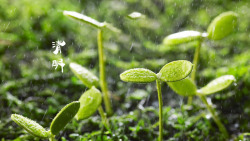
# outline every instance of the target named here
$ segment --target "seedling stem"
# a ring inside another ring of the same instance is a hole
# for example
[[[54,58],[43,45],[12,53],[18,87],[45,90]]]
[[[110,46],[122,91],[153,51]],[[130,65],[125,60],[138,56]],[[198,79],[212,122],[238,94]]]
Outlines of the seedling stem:
[[[197,47],[196,48],[193,60],[193,71],[191,73],[191,79],[195,82],[197,68],[198,64],[200,51],[201,45],[203,40],[201,39],[197,41],[198,43]],[[189,96],[188,99],[188,105],[191,105],[192,104],[192,100],[193,96]]]
[[[102,33],[103,33],[102,29],[98,29],[98,34],[97,38],[98,42],[98,46],[99,62],[99,69],[100,81],[100,85],[102,90],[104,101],[105,108],[108,115],[112,115],[112,110],[109,97],[107,83],[106,83],[105,66],[105,59],[103,50]]]
[[[215,110],[210,106],[212,105],[209,105],[205,96],[200,95],[199,97],[200,97],[203,102],[206,106],[208,110],[211,114],[213,118],[219,129],[227,140],[228,136],[229,138],[229,135],[226,129],[222,123],[219,118],[216,114]]]
[[[103,110],[102,106],[101,105],[98,109],[100,115],[104,126],[105,126],[107,130],[111,131],[110,128],[107,117]]]
[[[54,135],[52,135],[49,140],[50,141],[55,141]]]
[[[163,136],[162,133],[163,135],[163,130],[162,115],[162,108],[163,104],[162,99],[161,84],[161,80],[157,79],[156,81],[157,87],[158,96],[159,106],[159,141],[162,141]]]

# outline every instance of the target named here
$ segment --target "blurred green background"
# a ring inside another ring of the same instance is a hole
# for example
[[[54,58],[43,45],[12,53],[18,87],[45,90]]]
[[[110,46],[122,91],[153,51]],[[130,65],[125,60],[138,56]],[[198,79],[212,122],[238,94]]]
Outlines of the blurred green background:
[[[220,75],[233,74],[238,81],[228,89],[218,94],[210,96],[226,126],[233,138],[244,132],[250,132],[250,95],[250,48],[250,4],[248,0],[127,0],[80,0],[76,1],[70,0],[63,0],[59,1],[53,0],[42,1],[22,0],[0,0],[0,119],[0,138],[8,140],[35,140],[30,136],[26,136],[24,131],[11,121],[9,116],[13,113],[18,113],[37,121],[43,126],[48,127],[51,120],[62,106],[78,98],[87,89],[73,74],[69,68],[69,62],[74,61],[90,69],[98,75],[98,64],[96,30],[91,26],[74,21],[62,15],[63,10],[74,11],[85,14],[99,21],[111,23],[123,32],[115,33],[107,30],[104,34],[104,43],[107,65],[107,76],[108,86],[112,94],[112,103],[116,114],[111,118],[113,126],[114,134],[110,139],[139,140],[156,139],[157,129],[149,128],[157,122],[157,97],[154,83],[148,85],[124,83],[119,78],[119,74],[127,69],[138,67],[144,67],[158,72],[163,65],[174,60],[192,60],[197,43],[193,42],[173,47],[162,46],[162,41],[167,35],[184,30],[196,30],[205,33],[209,24],[218,14],[227,11],[233,11],[239,14],[237,31],[221,41],[205,40],[202,45],[200,63],[197,73],[200,87]],[[163,93],[166,121],[167,126],[164,135],[170,140],[187,140],[220,139],[218,129],[211,119],[205,118],[195,121],[190,128],[186,122],[196,117],[199,113],[206,112],[198,99],[194,100],[193,108],[188,110],[180,104],[186,103],[186,99],[175,94],[164,84]],[[57,139],[79,140],[90,139],[98,140],[101,130],[99,126],[100,120],[97,113],[95,118],[79,122],[74,121]],[[52,41],[63,40],[67,43],[62,49],[61,56],[65,61],[64,74],[60,69],[54,70],[51,65],[55,57],[52,47]],[[130,95],[138,89],[144,89],[149,96],[144,100],[144,110],[138,109],[141,100],[136,100]],[[126,16],[135,11],[139,12],[147,16],[143,19],[131,20]],[[176,115],[175,119],[170,115]]]

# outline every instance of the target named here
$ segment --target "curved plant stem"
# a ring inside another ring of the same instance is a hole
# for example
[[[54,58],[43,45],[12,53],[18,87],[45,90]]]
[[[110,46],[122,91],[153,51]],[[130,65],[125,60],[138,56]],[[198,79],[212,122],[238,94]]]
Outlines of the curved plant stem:
[[[102,119],[103,124],[106,128],[107,130],[111,131],[110,128],[107,117],[103,110],[102,106],[99,106],[98,110],[100,115]]]
[[[202,40],[198,40],[198,44],[196,48],[193,60],[193,64],[194,64],[193,70],[191,74],[191,78],[194,82],[195,81],[196,73],[198,64],[200,51]]]
[[[199,96],[203,102],[206,106],[209,112],[211,113],[212,117],[217,125],[220,131],[221,131],[225,138],[228,138],[229,136],[229,135],[226,129],[222,123],[219,118],[216,114],[215,109],[211,108],[213,107],[209,105],[205,96]]]
[[[49,139],[49,141],[55,141],[55,138],[54,137],[56,136],[52,135]]]
[[[193,96],[189,96],[188,99],[188,105],[191,105],[192,103]]]
[[[194,64],[193,70],[191,74],[191,79],[195,82],[197,68],[199,59],[200,50],[202,42],[202,39],[200,39],[199,41],[198,39],[198,44],[195,50],[195,52],[193,60],[193,66]],[[194,97],[190,96],[188,98],[188,104],[189,106],[192,102],[192,98]]]
[[[100,29],[98,29],[98,38],[97,36],[98,43],[98,47],[99,63],[99,70],[100,80],[100,84],[103,94],[104,101],[105,107],[105,109],[108,115],[112,115],[112,110],[110,102],[109,94],[108,93],[108,89],[106,81],[105,70],[105,59],[103,49],[102,34],[102,30]]]
[[[163,127],[162,118],[163,114],[162,116],[162,110],[163,104],[162,100],[161,85],[161,81],[157,79],[156,81],[157,87],[158,96],[159,108],[159,141],[162,141],[163,139]]]

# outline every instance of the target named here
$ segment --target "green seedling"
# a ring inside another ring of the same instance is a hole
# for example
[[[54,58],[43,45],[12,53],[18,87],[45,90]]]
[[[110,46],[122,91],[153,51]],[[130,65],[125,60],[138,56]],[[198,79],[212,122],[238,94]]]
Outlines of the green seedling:
[[[63,14],[69,17],[79,21],[90,25],[98,29],[97,39],[98,45],[99,66],[100,84],[101,89],[104,96],[104,100],[105,108],[107,112],[108,116],[112,114],[111,102],[110,101],[107,84],[106,80],[105,61],[104,57],[105,59],[103,48],[103,33],[104,29],[108,29],[115,32],[120,32],[120,30],[114,27],[110,24],[105,22],[99,22],[92,18],[76,12],[72,11],[64,11]]]
[[[207,30],[207,32],[203,33],[196,31],[185,31],[169,35],[163,40],[163,44],[166,46],[170,46],[175,45],[186,43],[192,41],[198,41],[198,44],[196,48],[193,60],[194,67],[191,75],[191,79],[195,82],[196,73],[197,69],[200,51],[201,46],[204,39],[219,40],[223,39],[224,38],[230,34],[236,29],[237,21],[237,14],[233,12],[229,11],[231,12],[225,12],[221,14],[214,19],[209,26]],[[191,95],[188,99],[188,104],[192,104],[192,98]]]
[[[124,82],[144,83],[148,83],[156,81],[157,87],[158,96],[159,108],[159,140],[162,141],[163,139],[163,132],[162,113],[162,109],[163,105],[161,89],[161,83],[164,82],[169,82],[178,81],[185,78],[191,73],[192,69],[193,66],[191,62],[183,60],[178,60],[180,61],[174,61],[167,64],[160,70],[158,74],[156,74],[150,70],[142,68],[132,69],[126,71],[121,74],[120,75],[121,80],[126,81]]]
[[[41,125],[30,119],[22,116],[23,115],[13,114],[11,115],[11,119],[16,123],[23,128],[29,133],[34,136],[41,138],[48,138],[52,141],[54,140],[54,136],[58,134],[74,117],[77,113],[80,107],[80,103],[79,101],[75,101],[68,104],[63,108],[61,110],[55,117],[51,123],[50,128],[48,131],[41,126]]]
[[[200,97],[200,98],[206,106],[208,110],[211,114],[220,131],[221,131],[225,138],[227,138],[229,137],[228,133],[226,129],[220,120],[212,106],[208,104],[206,97],[206,95],[208,95],[216,93],[230,86],[235,80],[234,76],[230,75],[224,75],[226,76],[222,76],[212,81],[205,86],[198,90],[197,91],[197,87],[191,78],[186,78],[183,80],[176,82],[167,82],[170,87],[174,91],[178,94],[182,96],[196,96]]]
[[[102,121],[105,127],[109,130],[109,126],[108,121],[106,115],[103,110],[101,104],[102,100],[102,96],[101,92],[95,87],[99,85],[98,84],[99,79],[91,72],[87,70],[87,69],[76,63],[70,63],[70,68],[75,75],[77,77],[81,80],[83,84],[90,88],[89,90],[83,93],[79,100],[81,105],[76,117],[77,120],[83,120],[88,118],[95,113],[97,109],[98,109],[100,116],[101,114]]]

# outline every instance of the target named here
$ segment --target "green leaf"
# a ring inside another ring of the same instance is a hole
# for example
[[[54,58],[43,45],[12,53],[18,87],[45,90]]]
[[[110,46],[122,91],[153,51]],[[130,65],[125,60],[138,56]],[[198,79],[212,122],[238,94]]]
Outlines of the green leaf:
[[[69,17],[80,21],[91,25],[97,28],[101,28],[105,26],[105,24],[97,21],[94,19],[92,19],[92,18],[76,12],[72,11],[64,11],[63,14]]]
[[[98,108],[101,104],[102,100],[102,96],[100,91],[94,87],[93,87],[84,93],[82,95],[79,100],[80,102],[80,108],[76,116],[77,121],[78,120],[82,120],[87,118],[94,114]]]
[[[204,87],[198,90],[198,93],[202,95],[207,95],[215,93],[222,90],[226,88],[230,85],[235,81],[235,77],[232,75],[226,75],[222,76],[214,80],[209,83]]]
[[[83,83],[85,85],[89,88],[93,87],[91,86],[96,86],[96,88],[99,84],[99,79],[92,73],[85,68],[80,65],[76,63],[70,63],[70,68],[72,71]]]
[[[237,14],[233,12],[229,11],[231,12],[225,12],[221,14],[214,19],[209,26],[207,30],[208,36],[208,38],[215,40],[219,40],[227,36],[233,32],[236,28],[237,24]]]
[[[133,12],[127,16],[129,17],[127,18],[133,19],[137,19],[145,17],[145,16],[138,12]]]
[[[196,95],[197,88],[194,82],[189,78],[185,78],[185,79],[179,81],[173,82],[167,82],[167,83],[173,91],[180,95],[185,96],[191,96]]]
[[[117,28],[112,25],[112,24],[105,22],[99,22],[96,20],[92,18],[82,14],[72,11],[63,11],[63,14],[73,19],[77,20],[81,22],[86,23],[96,28],[105,28],[115,32],[120,33],[121,31]]]
[[[120,75],[121,80],[125,81],[126,82],[130,82],[143,83],[147,83],[155,81],[157,78],[156,74],[150,70],[142,68],[138,68],[134,69],[131,69],[126,71],[121,74]]]
[[[23,115],[13,114],[12,113],[11,118],[12,120],[20,126],[26,130],[26,131],[34,136],[42,138],[48,138],[50,135],[50,133],[44,129],[41,125],[30,119],[22,116]]]
[[[172,34],[164,38],[163,43],[165,45],[176,45],[192,41],[201,39],[202,35],[203,34],[197,31],[183,31],[181,32]]]
[[[72,119],[77,113],[80,107],[80,103],[79,101],[76,101],[72,102],[68,104],[63,108],[61,110],[56,116],[53,120],[50,127],[51,132],[53,135],[57,135]]]
[[[191,62],[183,60],[178,60],[180,61],[174,61],[167,64],[163,67],[157,75],[158,78],[165,82],[169,82],[178,81],[185,78],[191,73],[192,69],[193,66]]]

